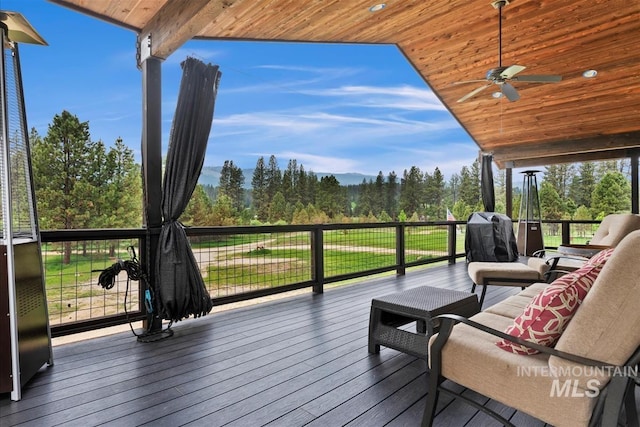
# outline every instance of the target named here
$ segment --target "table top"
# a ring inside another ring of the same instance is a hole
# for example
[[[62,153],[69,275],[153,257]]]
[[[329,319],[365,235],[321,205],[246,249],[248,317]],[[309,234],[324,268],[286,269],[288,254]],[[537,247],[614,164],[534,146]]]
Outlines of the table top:
[[[596,254],[601,251],[609,248],[609,246],[603,245],[595,245],[573,244],[567,245],[562,245],[558,247],[558,252],[564,255],[573,256],[578,256],[588,258],[590,258]]]
[[[471,293],[427,286],[422,286],[410,289],[392,294],[379,297],[372,300],[372,306],[399,312],[414,313],[422,314],[442,311],[453,310],[460,306],[464,306],[474,302],[477,304],[477,296]]]

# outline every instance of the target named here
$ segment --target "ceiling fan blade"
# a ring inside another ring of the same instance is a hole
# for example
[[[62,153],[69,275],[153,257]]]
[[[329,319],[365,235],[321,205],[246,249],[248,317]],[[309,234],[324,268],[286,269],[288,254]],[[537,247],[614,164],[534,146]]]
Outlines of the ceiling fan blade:
[[[501,89],[502,93],[506,96],[509,101],[513,102],[519,99],[520,97],[517,91],[512,85],[508,83],[505,83],[501,85]]]
[[[484,79],[478,79],[474,80],[469,80],[453,82],[452,84],[456,85],[463,84],[481,82],[485,82],[488,80]]]
[[[518,73],[522,71],[527,68],[524,66],[516,65],[512,65],[503,70],[501,74],[500,75],[501,78],[506,79],[510,79]]]
[[[463,102],[479,93],[488,87],[493,83],[489,83],[487,84],[479,87],[470,92],[461,98],[456,102],[460,103]]]
[[[558,75],[523,75],[521,76],[516,76],[511,79],[514,81],[528,82],[537,83],[549,83],[558,82],[562,80],[562,76]]]

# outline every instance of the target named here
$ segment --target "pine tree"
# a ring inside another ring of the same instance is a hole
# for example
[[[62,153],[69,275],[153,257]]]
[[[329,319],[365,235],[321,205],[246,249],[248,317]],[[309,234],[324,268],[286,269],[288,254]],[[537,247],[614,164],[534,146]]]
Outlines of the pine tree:
[[[544,180],[548,182],[555,190],[560,197],[564,199],[568,195],[569,185],[572,179],[574,172],[573,164],[559,164],[557,165],[553,165],[547,166],[544,175]]]
[[[234,165],[233,161],[225,160],[224,164],[221,171],[220,180],[220,193],[227,195],[231,199],[232,205],[236,212],[241,212],[244,208],[244,191],[243,187],[244,183],[244,176],[241,168]]]
[[[385,179],[382,171],[379,171],[378,175],[377,175],[373,189],[372,208],[374,215],[378,216],[385,208],[386,195],[385,192]]]
[[[254,171],[252,179],[252,196],[253,206],[258,220],[263,221],[267,221],[269,212],[269,201],[267,191],[266,171],[263,157],[260,157],[257,162]]]
[[[578,173],[573,175],[569,187],[569,197],[574,201],[575,205],[589,207],[591,206],[591,200],[593,191],[596,185],[596,165],[592,162],[584,162],[579,165],[578,169]]]
[[[428,219],[433,220],[444,220],[446,217],[446,209],[444,206],[444,177],[437,166],[434,171],[433,175],[425,174],[425,201],[428,207],[426,213],[428,215]]]
[[[423,175],[419,168],[415,166],[412,166],[409,171],[405,170],[400,185],[401,189],[400,196],[400,208],[407,213],[414,213],[419,211],[424,199]]]
[[[594,217],[601,218],[609,214],[616,213],[628,212],[631,206],[630,193],[630,185],[622,173],[615,171],[607,172],[596,186],[592,196],[592,211]]]
[[[386,185],[385,204],[385,211],[393,218],[397,216],[398,210],[398,191],[399,187],[396,173],[393,171],[388,174],[387,179]]]
[[[316,205],[318,209],[326,214],[329,218],[333,218],[340,214],[343,214],[346,206],[347,206],[347,200],[345,188],[340,186],[340,184],[334,175],[329,175],[321,178],[318,188],[316,200],[317,200]]]
[[[362,182],[359,186],[359,195],[356,207],[356,213],[359,215],[366,215],[368,212],[373,210],[374,201],[373,200],[373,184],[371,180],[367,181],[364,177]]]
[[[93,204],[88,186],[92,179],[96,143],[90,141],[89,122],[80,122],[79,118],[64,110],[61,114],[55,115],[46,135],[43,139],[35,138],[33,147],[32,158],[36,196],[40,206],[42,227],[52,229],[68,229],[79,228],[87,224]],[[66,242],[64,248],[63,263],[70,264],[71,252],[71,242]]]
[[[233,207],[231,198],[224,194],[220,194],[213,205],[211,214],[211,218],[210,225],[215,226],[230,226],[235,224],[236,213]]]
[[[309,180],[307,173],[306,173],[303,165],[301,164],[298,170],[297,175],[297,184],[295,188],[296,196],[296,201],[301,203],[305,205],[311,202],[311,195],[308,194]]]
[[[141,167],[135,163],[133,151],[125,145],[122,139],[118,138],[107,154],[107,168],[106,175],[108,184],[104,210],[109,215],[105,228],[118,228],[139,227],[142,219],[142,190]]]
[[[298,186],[299,174],[297,163],[296,159],[290,159],[287,168],[284,172],[282,176],[282,182],[280,190],[288,203],[295,204],[299,199],[297,198],[296,187]]]
[[[463,166],[460,173],[460,179],[458,192],[459,196],[458,200],[461,201],[471,208],[480,202],[480,187],[478,183],[479,181],[475,179],[472,172],[465,166]]]
[[[271,203],[273,198],[277,192],[281,190],[282,180],[282,175],[278,165],[276,157],[273,155],[271,155],[266,169],[264,175],[266,188],[266,192],[267,200]]]
[[[194,190],[191,198],[180,219],[183,224],[190,226],[208,226],[212,225],[212,216],[213,206],[202,185],[198,184]],[[224,193],[220,193],[225,197]]]
[[[275,223],[281,220],[285,220],[286,214],[286,201],[283,194],[279,190],[274,196],[270,204],[269,216],[269,220],[271,223]]]
[[[306,205],[311,204],[315,205],[317,201],[316,196],[319,184],[319,181],[317,176],[313,171],[309,171],[306,176],[306,190],[305,196],[302,200],[302,203]]]

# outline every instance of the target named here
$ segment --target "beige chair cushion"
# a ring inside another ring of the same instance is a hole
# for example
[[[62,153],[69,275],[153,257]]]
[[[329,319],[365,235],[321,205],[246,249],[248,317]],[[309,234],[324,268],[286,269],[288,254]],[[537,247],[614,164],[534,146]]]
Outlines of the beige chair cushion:
[[[640,231],[634,231],[621,241],[597,278],[576,314],[556,344],[556,349],[617,365],[624,364],[640,344],[640,280]],[[550,367],[566,369],[576,365],[552,356],[549,362]],[[582,375],[586,378],[572,378],[581,380],[581,386],[586,387],[586,379],[592,375]],[[607,380],[607,376],[595,375],[604,384]]]
[[[468,266],[468,272],[469,276],[474,283],[478,285],[483,285],[486,278],[494,279],[498,278],[511,279],[521,279],[523,283],[513,282],[501,282],[498,280],[491,280],[491,285],[516,286],[522,286],[522,283],[526,284],[534,281],[541,280],[541,276],[537,270],[529,267],[527,265],[517,262],[504,263],[492,262],[471,262]]]
[[[536,296],[547,286],[548,286],[548,283],[544,282],[540,282],[542,283],[536,283],[529,286],[517,294],[520,296],[525,297],[532,298]]]
[[[494,305],[483,310],[485,312],[496,314],[507,317],[513,319],[522,314],[524,310],[531,300],[531,298],[523,296],[519,293],[518,295],[514,295],[507,298]]]
[[[604,217],[596,232],[590,242],[590,244],[596,245],[615,246],[627,235],[633,231],[640,229],[640,216],[635,214],[611,214]]]
[[[596,399],[587,395],[573,397],[566,393],[549,398],[556,379],[549,373],[547,356],[543,354],[528,356],[517,355],[503,350],[496,346],[497,337],[472,328],[463,324],[458,324],[454,328],[450,337],[443,349],[442,358],[443,362],[442,373],[446,378],[514,408],[529,414],[553,425],[574,427],[587,425]],[[505,330],[512,322],[510,318],[485,311],[475,315],[471,319],[501,331]]]

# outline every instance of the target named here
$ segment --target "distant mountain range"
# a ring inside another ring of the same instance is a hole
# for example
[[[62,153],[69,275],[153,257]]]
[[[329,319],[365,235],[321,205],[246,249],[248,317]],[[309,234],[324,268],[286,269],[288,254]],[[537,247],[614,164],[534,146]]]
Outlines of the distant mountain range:
[[[334,174],[314,171],[315,175],[320,179],[325,176],[334,175],[340,184],[344,186],[361,184],[363,180],[371,180],[375,181],[376,176],[356,173],[350,173]],[[222,166],[209,167],[205,166],[202,170],[201,175],[198,182],[202,185],[218,186],[221,172]],[[247,189],[251,189],[251,181],[254,173],[254,169],[242,169],[245,181],[243,187]]]

